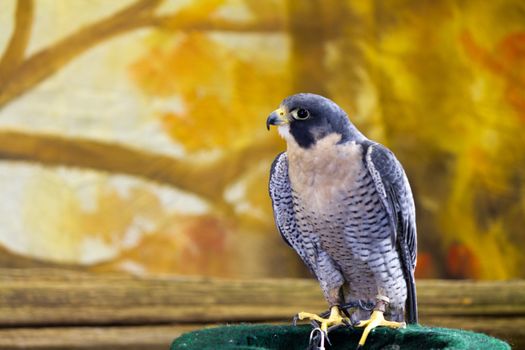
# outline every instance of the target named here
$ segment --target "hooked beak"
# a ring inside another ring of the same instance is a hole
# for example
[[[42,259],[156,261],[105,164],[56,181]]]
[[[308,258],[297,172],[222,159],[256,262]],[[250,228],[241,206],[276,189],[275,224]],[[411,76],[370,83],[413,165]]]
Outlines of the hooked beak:
[[[270,129],[270,125],[275,125],[277,126],[287,124],[290,122],[286,116],[287,114],[286,112],[283,108],[279,108],[271,113],[267,119],[266,124],[266,126],[268,130]]]

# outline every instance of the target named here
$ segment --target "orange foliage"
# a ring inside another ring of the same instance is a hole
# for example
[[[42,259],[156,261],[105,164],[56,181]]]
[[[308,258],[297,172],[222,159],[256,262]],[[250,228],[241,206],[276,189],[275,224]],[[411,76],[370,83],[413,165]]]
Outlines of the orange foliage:
[[[194,33],[185,35],[177,36],[173,39],[163,39],[161,43],[151,47],[145,55],[130,66],[130,72],[133,79],[145,93],[157,96],[167,96],[179,94],[191,98],[197,95],[205,93],[211,88],[216,92],[220,92],[228,80],[225,74],[233,58],[225,49],[203,34]]]
[[[224,222],[212,216],[205,215],[193,217],[174,217],[166,224],[164,229],[144,235],[138,243],[132,248],[124,250],[117,258],[108,263],[100,264],[94,267],[93,270],[100,271],[124,270],[137,273],[173,273],[185,275],[206,275],[224,277],[230,276],[231,261],[234,257],[228,245],[229,231]]]
[[[224,276],[228,274],[229,270],[228,265],[229,258],[228,257],[229,252],[226,243],[227,243],[228,231],[224,225],[219,219],[209,216],[188,222],[184,228],[187,240],[184,248],[181,252],[178,258],[178,265],[174,270],[184,274],[195,274],[220,275]]]
[[[431,254],[427,252],[418,252],[417,260],[417,264],[415,272],[415,277],[419,279],[420,278],[434,278],[438,277],[433,258]]]
[[[480,266],[478,258],[467,245],[459,243],[454,243],[449,246],[446,263],[447,261],[447,273],[450,278],[459,278],[457,279],[472,278],[476,279],[480,277]]]
[[[130,67],[130,74],[139,87],[149,95],[161,97],[178,96],[182,98],[182,107],[180,111],[158,111],[165,131],[174,139],[182,143],[187,150],[194,151],[217,148],[221,149],[241,146],[250,143],[255,135],[263,130],[262,126],[267,112],[286,95],[289,84],[286,74],[282,74],[286,68],[270,63],[250,62],[245,58],[241,58],[208,36],[200,33],[194,33],[177,36],[173,40],[161,37],[157,43]]]
[[[190,23],[206,17],[211,17],[218,8],[225,3],[225,0],[201,0],[197,1],[191,1],[185,6],[172,18],[175,23],[171,23],[171,26],[177,27],[185,23]],[[170,26],[170,22],[167,25],[168,29]]]
[[[388,145],[403,162],[415,192],[419,215],[420,251],[416,273],[418,277],[493,278],[523,277],[524,256],[519,248],[523,241],[524,184],[525,72],[525,22],[518,12],[519,0],[476,2],[422,2],[415,0],[400,2],[319,2],[319,12],[299,15],[303,2],[295,1],[297,13],[284,0],[198,0],[172,13],[166,8],[156,11],[150,34],[143,43],[143,54],[126,69],[146,101],[141,112],[150,113],[154,121],[145,117],[140,127],[161,132],[152,136],[163,140],[166,135],[186,149],[188,164],[203,165],[205,157],[193,157],[196,152],[210,150],[229,166],[227,179],[216,192],[226,194],[208,199],[209,214],[196,217],[175,215],[161,198],[165,189],[139,185],[122,194],[105,177],[105,169],[86,162],[84,166],[97,171],[96,195],[66,187],[62,177],[52,176],[52,186],[41,171],[26,187],[21,221],[29,233],[28,254],[57,251],[45,256],[68,261],[95,261],[79,254],[112,248],[102,256],[111,257],[118,249],[122,254],[113,261],[96,268],[226,276],[278,275],[293,257],[282,253],[285,249],[274,226],[266,187],[271,157],[253,150],[284,148],[263,129],[266,115],[296,86],[311,86],[325,92],[352,113],[352,120],[368,136]],[[104,34],[93,30],[90,44],[73,42],[74,50],[57,50],[53,42],[43,60],[31,63],[44,75],[34,75],[30,69],[24,69],[26,80],[16,77],[25,92],[85,50],[121,31]],[[30,130],[55,122],[54,113],[42,113],[40,123],[23,125],[23,119],[48,102],[50,89],[22,99],[16,108],[2,110],[8,124]],[[95,95],[113,87],[113,77],[105,75],[99,92],[99,80],[76,73],[87,70],[81,61],[58,80],[73,79],[74,85],[51,82],[51,86],[89,86]],[[95,75],[126,63],[130,52],[115,50],[104,60],[93,62]],[[115,123],[87,113],[85,119],[97,124],[105,138],[116,134]],[[303,35],[294,30],[294,19],[320,24],[319,35]],[[56,134],[84,135],[84,122],[67,121]],[[262,21],[269,23],[291,23],[288,29],[255,32]],[[90,113],[90,96],[82,107],[68,100],[58,107]],[[138,11],[139,18],[125,19],[126,10],[118,16],[117,26],[125,28],[148,14]],[[214,30],[222,18],[235,23],[254,23],[249,32],[244,25]],[[150,134],[137,130],[138,140],[130,146],[150,145]],[[55,166],[69,164],[60,158],[43,164],[47,172],[56,174]],[[202,183],[184,186],[185,191],[198,193]],[[26,101],[39,102],[16,117]],[[175,176],[187,176],[186,169],[168,169]],[[76,148],[79,159],[94,146]],[[217,167],[202,167],[212,178]],[[247,163],[242,159],[255,159],[261,164]],[[378,20],[377,13],[386,14],[385,20]],[[36,38],[35,46],[48,45]],[[38,27],[47,28],[47,23],[35,23]],[[437,233],[428,240],[427,232]],[[145,10],[152,12],[153,2]],[[27,158],[42,163],[41,158]],[[435,243],[443,250],[432,249]]]
[[[184,146],[189,150],[195,150],[201,148],[225,147],[233,141],[238,135],[238,129],[235,124],[238,118],[231,116],[228,109],[219,101],[217,96],[212,95],[194,100],[191,104],[187,106],[185,113],[178,113],[168,112],[162,115],[162,124],[165,130],[173,139],[184,140]],[[193,118],[194,115],[205,115],[207,118]],[[211,124],[218,128],[210,128]]]
[[[100,237],[104,242],[109,243],[120,240],[125,233],[125,229],[131,226],[134,219],[139,215],[144,219],[148,219],[154,222],[162,218],[164,214],[162,206],[156,195],[146,188],[137,187],[131,189],[125,198],[116,191],[109,188],[102,188],[97,197],[97,206],[95,211],[80,211],[77,218],[79,227],[88,232],[93,233],[93,237]]]
[[[513,106],[521,121],[525,122],[525,32],[518,32],[512,33],[503,38],[496,46],[492,52],[483,48],[477,43],[469,32],[464,32],[460,38],[465,50],[471,57],[485,68],[504,79],[506,83],[505,93],[505,97],[509,104]]]

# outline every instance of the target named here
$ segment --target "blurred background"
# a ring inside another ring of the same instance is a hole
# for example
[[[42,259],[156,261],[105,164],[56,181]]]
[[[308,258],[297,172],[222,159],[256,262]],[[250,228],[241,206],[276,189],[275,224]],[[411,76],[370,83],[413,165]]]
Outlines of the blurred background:
[[[525,152],[525,4],[522,0],[472,1],[201,0],[197,1],[5,0],[0,5],[0,267],[58,266],[96,271],[125,271],[143,275],[163,273],[228,277],[302,277],[309,276],[294,252],[282,241],[274,225],[267,189],[269,167],[275,155],[286,147],[275,131],[266,132],[265,118],[288,95],[298,92],[318,92],[338,102],[367,136],[390,147],[404,165],[412,185],[417,207],[419,237],[418,278],[508,279],[525,277]]]

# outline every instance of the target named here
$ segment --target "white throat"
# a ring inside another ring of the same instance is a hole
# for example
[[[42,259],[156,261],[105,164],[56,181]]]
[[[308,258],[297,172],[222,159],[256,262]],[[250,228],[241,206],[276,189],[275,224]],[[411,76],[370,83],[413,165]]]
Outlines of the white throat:
[[[290,133],[290,129],[289,124],[285,124],[278,126],[278,132],[281,137],[287,141],[294,141],[292,136]]]

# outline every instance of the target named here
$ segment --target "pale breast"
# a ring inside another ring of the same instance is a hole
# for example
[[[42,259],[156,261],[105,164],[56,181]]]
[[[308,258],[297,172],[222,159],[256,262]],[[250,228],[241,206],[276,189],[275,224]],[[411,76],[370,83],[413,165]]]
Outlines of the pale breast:
[[[293,142],[288,142],[289,175],[292,187],[302,205],[308,210],[322,214],[332,209],[334,204],[338,203],[345,197],[355,184],[360,172],[363,168],[362,157],[362,147],[354,142],[339,144],[340,135],[332,134],[320,140],[313,146],[307,149],[302,148]]]
[[[393,308],[402,310],[406,297],[406,288],[398,255],[391,241],[391,227],[388,215],[381,203],[381,198],[375,187],[373,178],[363,162],[363,151],[361,145],[352,142],[338,145],[340,138],[334,134],[324,138],[308,149],[304,149],[288,140],[289,179],[294,193],[294,209],[299,229],[307,235],[313,235],[317,240],[318,247],[329,255],[338,266],[349,286],[348,295],[350,299],[357,300],[374,301],[377,294],[389,296]]]

